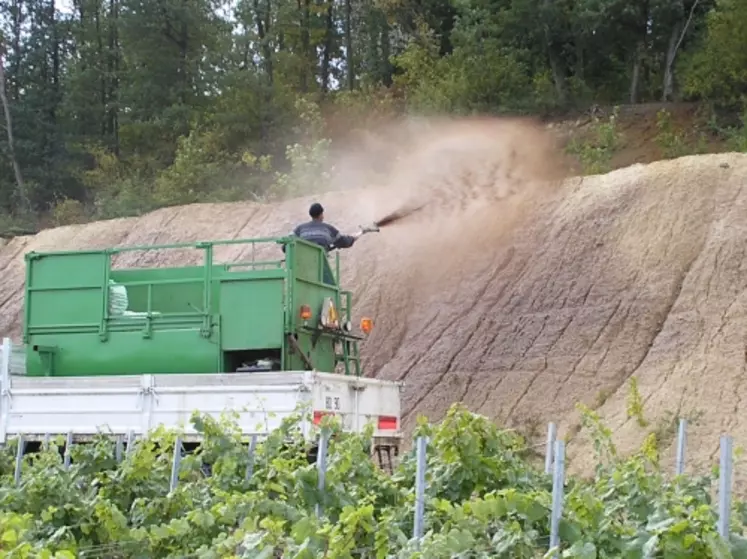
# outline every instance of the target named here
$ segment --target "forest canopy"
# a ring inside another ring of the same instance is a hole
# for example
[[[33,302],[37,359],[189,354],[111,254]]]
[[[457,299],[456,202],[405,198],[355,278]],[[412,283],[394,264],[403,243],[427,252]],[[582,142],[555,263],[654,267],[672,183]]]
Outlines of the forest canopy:
[[[0,217],[10,223],[37,223],[41,215],[62,222],[138,214],[161,206],[194,202],[242,199],[293,193],[290,171],[302,167],[307,172],[322,160],[330,145],[325,115],[335,112],[347,114],[542,114],[603,104],[631,104],[654,101],[693,100],[740,114],[747,88],[747,3],[733,0],[303,0],[0,0],[0,128]]]

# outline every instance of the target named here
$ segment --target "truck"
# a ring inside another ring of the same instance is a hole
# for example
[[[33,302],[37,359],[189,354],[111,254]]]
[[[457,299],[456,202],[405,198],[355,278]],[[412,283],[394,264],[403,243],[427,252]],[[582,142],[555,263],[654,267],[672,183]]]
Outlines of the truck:
[[[185,444],[199,439],[189,420],[194,411],[217,416],[228,411],[235,412],[243,435],[263,438],[290,414],[302,413],[302,431],[309,437],[325,415],[338,416],[344,431],[359,432],[369,423],[374,425],[372,450],[381,463],[399,454],[402,383],[365,377],[358,346],[372,330],[373,320],[363,316],[357,333],[352,326],[352,292],[340,288],[340,257],[335,251],[335,273],[323,248],[293,236],[66,251],[27,253],[22,340],[17,345],[6,338],[0,352],[0,445],[14,435],[26,442],[67,434],[69,443],[89,440],[102,431],[122,437],[144,436],[157,425],[182,429]],[[133,252],[189,251],[200,254],[195,264],[151,267],[127,265]],[[228,262],[218,257],[219,251],[234,251]],[[258,251],[270,256],[259,259]]]

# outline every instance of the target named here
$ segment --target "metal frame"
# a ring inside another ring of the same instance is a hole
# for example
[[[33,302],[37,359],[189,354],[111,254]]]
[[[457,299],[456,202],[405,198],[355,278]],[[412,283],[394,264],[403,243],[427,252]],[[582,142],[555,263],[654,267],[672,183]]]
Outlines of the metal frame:
[[[352,292],[340,288],[340,263],[339,252],[335,251],[334,285],[297,277],[295,267],[287,263],[293,262],[297,243],[317,249],[324,260],[320,259],[320,279],[326,262],[329,266],[328,256],[322,247],[294,236],[235,239],[154,245],[142,245],[113,248],[46,252],[30,252],[26,254],[26,298],[30,292],[62,290],[58,287],[31,287],[32,268],[29,262],[49,256],[104,255],[104,273],[101,321],[97,324],[75,325],[76,330],[83,328],[97,329],[100,341],[107,341],[110,331],[117,331],[122,325],[119,318],[110,314],[110,292],[107,288],[112,270],[112,256],[122,253],[196,249],[204,251],[202,288],[203,292],[203,311],[171,313],[156,317],[152,314],[152,291],[154,283],[176,285],[196,282],[195,278],[162,280],[157,282],[143,281],[126,282],[125,285],[147,285],[147,301],[143,337],[150,337],[154,318],[160,324],[185,320],[202,320],[201,336],[209,338],[215,325],[211,311],[212,295],[213,267],[217,265],[229,270],[249,266],[252,270],[274,268],[285,270],[285,310],[284,325],[286,334],[308,329],[298,323],[298,317],[288,310],[295,308],[294,287],[296,281],[329,289],[342,323],[351,321]],[[331,337],[342,342],[343,352],[335,355],[335,364],[344,363],[344,375],[362,376],[358,342],[364,337],[354,335],[342,329],[331,332],[324,329],[313,328],[320,336]],[[215,264],[213,250],[219,246],[251,245],[252,249],[252,261]],[[255,248],[260,243],[265,244],[273,243],[284,247],[285,257],[279,260],[255,260]],[[24,307],[23,342],[28,345],[32,334],[43,333],[45,326],[30,326],[30,306],[28,302]],[[50,362],[54,355],[54,348],[36,346],[40,355],[49,356]],[[47,327],[57,332],[65,330],[67,326],[63,324]],[[281,353],[281,369],[286,369],[284,347]],[[79,287],[101,289],[100,285]],[[284,336],[283,345],[288,344],[288,339]],[[148,268],[129,268],[139,270]],[[129,326],[133,319],[128,319]]]

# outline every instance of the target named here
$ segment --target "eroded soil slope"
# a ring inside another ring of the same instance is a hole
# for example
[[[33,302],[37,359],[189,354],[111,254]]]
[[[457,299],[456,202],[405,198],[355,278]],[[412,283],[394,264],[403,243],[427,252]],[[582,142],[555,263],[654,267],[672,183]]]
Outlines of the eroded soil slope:
[[[669,412],[701,417],[689,434],[688,461],[699,471],[718,454],[718,434],[729,431],[739,444],[747,443],[747,421],[741,417],[741,402],[747,400],[745,377],[745,328],[747,324],[747,278],[743,263],[747,240],[747,156],[727,154],[692,157],[625,168],[603,176],[566,180],[560,187],[528,190],[520,205],[459,203],[460,219],[451,214],[455,198],[445,195],[438,211],[364,237],[344,255],[344,282],[355,290],[358,313],[375,317],[375,329],[363,349],[367,374],[405,381],[405,429],[410,430],[418,412],[437,420],[453,401],[464,401],[472,410],[515,425],[559,421],[562,433],[573,433],[577,401],[598,409],[615,430],[624,450],[639,444],[646,432],[665,427]],[[15,238],[0,251],[0,333],[17,337],[21,329],[24,251],[129,245],[284,234],[305,217],[310,197],[270,206],[255,204],[197,205],[166,209],[141,217],[47,230],[34,237]],[[413,195],[398,189],[373,189],[321,195],[328,219],[347,231],[388,212]],[[626,417],[627,379],[636,374],[650,427],[644,430]],[[128,253],[117,264],[152,265],[193,261],[198,257],[173,250],[173,254]],[[583,440],[568,444],[572,467],[588,471],[589,454]],[[221,250],[220,258],[238,259],[238,248]],[[271,245],[257,253],[280,253]]]
[[[718,435],[731,432],[737,445],[747,443],[747,421],[741,418],[742,402],[747,394],[745,367],[745,339],[747,299],[744,254],[747,244],[747,192],[747,156],[729,154],[693,157],[626,168],[607,175],[566,182],[561,195],[540,204],[514,232],[475,259],[458,274],[459,287],[399,308],[386,289],[386,300],[366,302],[374,310],[387,309],[387,327],[376,330],[369,344],[393,350],[369,358],[380,377],[407,380],[406,421],[411,427],[417,412],[437,418],[451,402],[460,400],[473,410],[516,425],[538,424],[542,432],[547,421],[560,421],[561,434],[573,434],[578,401],[598,410],[613,429],[622,450],[633,450],[648,432],[656,431],[665,445],[661,456],[672,463],[676,415],[691,418],[687,455],[689,467],[702,472],[718,458]],[[649,427],[643,429],[627,418],[628,378],[636,374]],[[588,472],[592,461],[585,441],[577,439],[568,446],[573,468]],[[741,473],[735,469],[736,482],[742,487]]]

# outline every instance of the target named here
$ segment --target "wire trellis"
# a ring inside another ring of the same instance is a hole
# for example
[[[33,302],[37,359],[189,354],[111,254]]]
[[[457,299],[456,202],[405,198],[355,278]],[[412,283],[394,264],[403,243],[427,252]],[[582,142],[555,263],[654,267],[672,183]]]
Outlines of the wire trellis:
[[[561,544],[560,533],[566,477],[565,472],[566,448],[565,441],[557,439],[557,425],[551,422],[548,426],[546,442],[532,448],[545,447],[544,474],[552,476],[552,503],[548,521],[550,535],[546,545],[554,557],[558,557]],[[732,494],[733,460],[733,437],[724,434],[720,439],[717,531],[720,537],[728,541]],[[427,462],[428,438],[420,435],[415,442],[416,464],[414,513],[412,531],[413,537],[418,544],[424,536],[426,523],[425,506],[425,494],[427,486]],[[318,441],[316,459],[319,494],[324,495],[328,462],[329,433],[322,429]],[[125,552],[136,542],[120,542],[80,549],[80,557],[117,557],[117,552]],[[173,449],[168,491],[172,492],[177,489],[184,450],[182,437],[176,437]],[[685,468],[685,458],[687,421],[683,419],[679,420],[674,475],[682,475]],[[117,435],[114,442],[114,455],[117,462],[121,462],[124,456],[131,453],[137,441],[135,435],[131,432],[125,436]],[[14,474],[14,481],[17,486],[21,484],[23,459],[26,448],[25,438],[21,434],[17,439]],[[252,435],[247,445],[247,464],[245,474],[247,481],[253,477],[255,456],[258,440],[257,435]],[[67,433],[63,458],[63,467],[68,470],[71,465],[72,433]],[[317,517],[323,517],[323,504],[318,502],[315,510]],[[46,448],[51,438],[47,434],[42,444]],[[198,555],[184,555],[185,558]]]

